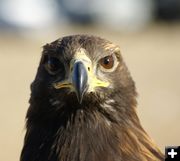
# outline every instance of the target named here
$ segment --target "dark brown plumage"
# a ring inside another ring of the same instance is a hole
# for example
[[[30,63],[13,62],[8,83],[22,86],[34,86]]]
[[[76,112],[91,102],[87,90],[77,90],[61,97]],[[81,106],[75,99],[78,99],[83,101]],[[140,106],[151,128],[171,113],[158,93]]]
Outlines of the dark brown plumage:
[[[136,92],[135,85],[121,56],[119,47],[108,41],[98,37],[83,35],[75,35],[61,38],[49,44],[45,45],[36,77],[31,86],[31,91],[30,106],[27,113],[27,130],[24,142],[24,146],[21,155],[20,161],[160,161],[164,160],[164,156],[143,129],[136,113]]]

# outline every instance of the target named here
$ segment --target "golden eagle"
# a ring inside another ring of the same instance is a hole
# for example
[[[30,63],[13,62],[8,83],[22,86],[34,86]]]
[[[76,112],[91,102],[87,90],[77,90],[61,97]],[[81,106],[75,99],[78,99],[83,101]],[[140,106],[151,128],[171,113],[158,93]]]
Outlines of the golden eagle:
[[[61,38],[51,43],[44,46],[42,55],[36,76],[31,86],[31,91],[30,106],[27,113],[26,119],[27,119],[25,140],[20,159],[22,161],[164,161],[163,155],[144,130],[141,125],[136,112],[136,97],[137,95],[134,81],[132,79],[120,53],[119,47],[109,41],[95,36],[81,35],[74,35]]]

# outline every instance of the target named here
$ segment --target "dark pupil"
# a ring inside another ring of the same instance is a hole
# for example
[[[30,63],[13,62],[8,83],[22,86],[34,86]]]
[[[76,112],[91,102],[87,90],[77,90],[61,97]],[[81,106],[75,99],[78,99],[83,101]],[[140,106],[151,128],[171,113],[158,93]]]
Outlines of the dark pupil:
[[[104,60],[104,64],[107,65],[109,64],[110,60],[108,57],[105,57]]]
[[[50,70],[54,72],[60,69],[61,67],[61,65],[58,59],[54,58],[50,58],[48,61],[48,66]]]

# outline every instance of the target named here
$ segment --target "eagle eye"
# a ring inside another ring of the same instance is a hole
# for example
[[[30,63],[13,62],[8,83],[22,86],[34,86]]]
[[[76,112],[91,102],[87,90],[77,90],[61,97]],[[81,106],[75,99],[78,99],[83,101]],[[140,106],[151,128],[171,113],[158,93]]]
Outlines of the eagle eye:
[[[114,59],[112,55],[108,55],[110,56],[107,56],[99,60],[99,64],[104,68],[107,69],[111,69],[114,65]]]
[[[59,61],[59,59],[54,57],[48,56],[48,58],[46,58],[45,65],[46,70],[51,74],[56,74],[64,69],[64,65]]]

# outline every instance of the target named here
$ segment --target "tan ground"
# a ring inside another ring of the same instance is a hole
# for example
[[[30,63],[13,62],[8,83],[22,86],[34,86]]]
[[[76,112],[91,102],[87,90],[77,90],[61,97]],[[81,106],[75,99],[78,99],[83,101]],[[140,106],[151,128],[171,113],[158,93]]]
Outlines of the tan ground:
[[[30,33],[32,39],[18,35],[6,34],[0,33],[0,161],[18,161],[23,142],[24,132],[24,120],[27,108],[28,108],[28,101],[30,92],[29,87],[30,83],[34,78],[38,64],[42,45],[46,42],[52,41],[60,36],[78,33],[88,33],[102,36],[120,45],[126,62],[136,83],[139,95],[138,99],[139,103],[138,108],[138,112],[143,125],[148,132],[161,148],[164,152],[164,145],[180,145],[180,25],[174,26],[161,26],[153,26],[141,32],[132,34],[124,34],[108,32],[101,29],[93,29],[89,28],[85,29],[73,28],[59,29],[58,33],[48,34],[47,32],[38,36],[34,33]],[[34,40],[32,35],[36,35]]]

